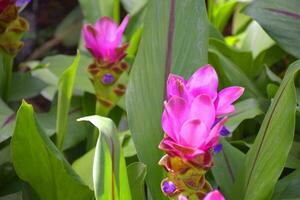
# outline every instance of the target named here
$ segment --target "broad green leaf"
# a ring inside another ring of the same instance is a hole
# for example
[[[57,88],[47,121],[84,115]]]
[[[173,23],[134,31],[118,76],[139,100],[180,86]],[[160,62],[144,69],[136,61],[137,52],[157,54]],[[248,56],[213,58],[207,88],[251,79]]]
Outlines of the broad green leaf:
[[[71,165],[74,169],[91,189],[94,187],[92,174],[93,170],[93,163],[95,152],[95,148],[94,148],[88,152],[78,159]],[[120,144],[121,144],[123,149],[124,157],[130,157],[137,154],[129,131],[127,131],[125,132],[118,133],[119,137]],[[130,179],[130,175],[128,178]]]
[[[254,200],[269,199],[276,183],[284,167],[293,141],[295,126],[296,100],[296,94],[294,82],[295,77],[300,68],[300,62],[298,61],[293,64],[288,71],[264,119],[258,134],[253,145],[247,153],[246,160],[242,169],[239,174],[239,177],[235,184],[234,191],[231,199],[250,200]]]
[[[81,157],[82,158],[77,159],[72,165],[73,168],[77,173],[90,188],[92,189],[94,188],[93,179],[93,164],[95,153],[95,149],[92,149]]]
[[[199,67],[207,63],[208,27],[205,5],[204,0],[175,1],[173,0],[152,0],[147,5],[144,23],[144,31],[136,58],[131,73],[131,81],[127,90],[127,94],[126,98],[129,123],[132,135],[140,161],[146,165],[148,170],[146,180],[149,188],[154,199],[165,199],[160,188],[160,183],[164,177],[164,170],[157,164],[163,154],[158,148],[159,143],[163,137],[163,133],[161,127],[161,116],[163,108],[163,102],[165,94],[165,83],[169,73],[172,72],[183,76],[187,78]]]
[[[289,155],[285,165],[286,168],[296,169],[300,168],[300,156],[299,158],[300,152],[300,143],[296,141],[294,141],[289,153]]]
[[[61,149],[63,148],[65,136],[67,132],[68,123],[68,115],[72,96],[74,83],[80,58],[80,56],[79,51],[74,61],[69,68],[65,71],[64,72],[60,78],[58,86],[58,103],[57,110],[56,131],[56,142],[58,148]]]
[[[129,181],[132,197],[133,200],[145,200],[145,190],[144,183],[147,171],[147,168],[143,163],[139,162],[138,162],[130,164],[127,168]]]
[[[299,169],[286,176],[277,182],[273,195],[272,200],[284,200],[299,199],[300,195],[300,189],[299,191],[300,185],[300,169]]]
[[[250,24],[245,32],[245,35],[242,42],[242,47],[241,47],[243,50],[250,51],[252,52],[253,58],[256,58],[259,54],[275,45],[275,43],[268,35],[260,26],[257,22],[254,21],[250,23]]]
[[[229,119],[227,123],[226,122],[226,126],[232,133],[244,120],[248,119],[251,119],[259,115],[265,114],[262,108],[261,107],[261,102],[260,102],[257,100],[252,98],[240,102],[236,104],[235,105],[236,110],[233,114],[229,116]]]
[[[113,17],[114,1],[115,0],[79,0],[79,1],[85,20],[90,23],[94,23],[102,16],[106,16]]]
[[[74,96],[73,95],[72,100],[68,114],[67,131],[66,136],[64,142],[64,146],[63,150],[65,150],[69,149],[84,140],[89,133],[89,129],[87,128],[86,124],[78,123],[76,120],[84,115],[82,111],[81,104],[81,99],[78,97]],[[42,129],[49,137],[53,136],[56,132],[56,125],[57,107],[57,103],[56,105],[57,100],[53,100],[55,101],[52,103],[50,111],[47,113],[41,113],[37,114],[37,119],[38,123]]]
[[[74,56],[58,55],[54,56],[50,56],[43,59],[42,63],[47,66],[47,67],[39,69],[33,71],[33,76],[37,77],[42,80],[46,83],[54,87],[54,88],[58,88],[59,77],[63,74],[66,69],[71,65],[75,58]],[[89,57],[85,55],[81,55],[81,58],[79,63],[75,81],[74,89],[77,91],[85,92],[94,93],[94,89],[92,84],[90,80],[89,79],[89,74],[87,70],[86,70],[88,66],[93,61]],[[53,96],[51,96],[51,101],[53,98]]]
[[[225,44],[225,42],[213,39],[210,39],[210,49],[214,49],[218,51],[223,55],[229,60],[232,62],[244,72],[249,78],[253,77],[253,71],[258,69],[253,69],[253,60],[252,55],[250,51],[240,50],[229,46]]]
[[[121,0],[122,4],[127,12],[132,16],[141,11],[146,5],[149,0]]]
[[[245,97],[261,97],[265,96],[262,93],[247,75],[244,71],[239,68],[236,64],[227,57],[225,56],[216,49],[211,48],[209,51],[209,63],[213,65],[217,71],[219,76],[220,84],[222,86],[236,85],[241,86],[245,88]]]
[[[16,72],[18,73],[13,73],[12,78],[11,88],[8,93],[8,101],[17,101],[23,99],[30,98],[39,95],[44,88],[46,88],[47,85],[42,81],[37,78],[32,76],[32,73],[28,72],[23,73],[21,72]]]
[[[14,111],[7,106],[3,101],[0,97],[0,99],[0,136],[0,143],[7,139],[11,136],[14,129],[15,123],[15,115]]]
[[[48,200],[54,200],[52,199],[61,200],[69,199],[78,200],[93,200],[93,192],[84,184],[52,142],[41,130],[37,125],[32,106],[28,105],[24,101],[18,112],[17,117],[16,126],[11,144],[12,145],[13,163],[16,171],[19,177],[30,184],[35,190],[41,199]]]
[[[220,3],[214,7],[213,14],[212,22],[217,29],[222,32],[224,29],[229,20],[232,15],[235,8],[237,4],[237,1],[235,0],[231,0],[224,2]]]
[[[131,136],[131,132],[129,130],[127,131],[118,133],[120,142],[123,149],[124,155],[124,157],[130,157],[136,155],[137,152],[136,151],[133,140]]]
[[[239,5],[237,7],[233,16],[232,23],[233,28],[232,29],[233,35],[236,35],[242,32],[246,29],[248,25],[251,21],[251,18],[248,16],[242,13],[241,14],[241,10],[247,5],[243,3],[239,3]]]
[[[280,46],[285,50],[296,57],[300,58],[300,40],[299,36],[300,32],[300,12],[299,8],[300,6],[300,2],[297,0],[281,1],[283,0],[258,0],[254,1],[244,10],[245,14],[249,15],[259,23],[273,39],[277,41]]]
[[[88,121],[98,128],[99,132],[99,135],[95,151],[95,154],[93,164],[93,179],[95,195],[97,200],[108,199],[112,199],[121,200],[126,199],[130,200],[131,196],[128,179],[126,165],[121,146],[117,137],[117,131],[115,126],[112,120],[108,118],[97,116],[91,116],[79,119],[79,121]]]
[[[232,190],[233,185],[237,177],[238,170],[241,168],[245,159],[245,155],[240,151],[234,147],[224,139],[221,140],[222,148],[223,146],[222,151],[215,155],[214,158],[215,164],[213,168],[212,167],[212,172],[216,181],[220,187],[223,193],[226,197],[230,196],[230,194]]]

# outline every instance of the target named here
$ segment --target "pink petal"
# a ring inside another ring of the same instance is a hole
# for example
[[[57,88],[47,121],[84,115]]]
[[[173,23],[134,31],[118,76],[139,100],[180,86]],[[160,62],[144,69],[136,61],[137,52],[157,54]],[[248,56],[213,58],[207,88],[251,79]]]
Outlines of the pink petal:
[[[220,132],[222,129],[224,125],[227,120],[227,118],[225,117],[213,127],[208,136],[206,139],[205,144],[205,149],[202,150],[206,150],[211,148],[215,146],[219,143],[220,136]]]
[[[207,194],[203,200],[225,200],[225,199],[221,193],[217,190],[215,190]]]
[[[101,17],[95,24],[95,29],[97,30],[98,34],[98,41],[101,42],[114,42],[116,38],[118,28],[117,25],[114,20],[108,17]],[[104,45],[103,43],[102,45]]]
[[[178,200],[188,200],[188,198],[183,195],[180,194],[178,197]]]
[[[216,117],[215,114],[215,107],[210,97],[206,95],[198,95],[193,101],[191,105],[189,117],[189,119],[198,119],[205,124],[207,128],[211,128],[211,127],[214,123]]]
[[[216,103],[217,115],[221,115],[228,114],[234,111],[234,107],[231,104],[235,101],[243,94],[244,90],[244,88],[235,86],[231,87],[228,87],[220,91],[217,98]]]
[[[130,18],[128,14],[123,20],[119,27],[118,28],[116,36],[116,41],[119,45],[122,41],[122,37],[125,30],[128,24]]]
[[[200,68],[191,76],[192,77],[188,80],[187,87],[188,89],[194,97],[199,95],[201,94],[205,94],[209,96],[213,101],[216,99],[217,95],[218,81],[218,77],[216,72],[212,66],[208,65],[205,66]]]
[[[98,49],[97,42],[97,31],[90,25],[84,25],[82,31],[85,43],[85,47],[89,50],[90,50],[93,55],[98,58],[101,56],[101,55]]]
[[[179,141],[179,136],[178,136],[180,129],[187,117],[188,110],[188,106],[186,101],[182,98],[175,96],[174,96],[166,103],[165,104],[165,109],[162,116],[162,126],[165,133],[169,136],[175,141]]]
[[[203,123],[198,119],[194,119],[186,122],[185,122],[180,131],[180,140],[179,144],[189,147],[196,148],[203,145],[208,134],[208,130],[205,124]]]
[[[187,93],[185,85],[185,80],[180,76],[173,74],[169,74],[169,76],[167,82],[167,98],[169,99],[173,96],[177,96],[185,98],[187,98]]]

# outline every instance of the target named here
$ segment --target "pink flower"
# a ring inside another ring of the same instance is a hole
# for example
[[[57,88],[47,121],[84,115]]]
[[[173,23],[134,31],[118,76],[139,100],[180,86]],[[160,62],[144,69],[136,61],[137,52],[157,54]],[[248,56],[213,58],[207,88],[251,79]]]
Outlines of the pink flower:
[[[225,200],[225,199],[221,193],[217,190],[215,190],[207,194],[203,200]]]
[[[113,63],[118,61],[122,59],[126,55],[125,52],[127,45],[122,45],[122,37],[127,25],[129,20],[129,16],[126,16],[119,27],[117,25],[111,18],[107,17],[103,17],[96,22],[94,26],[90,25],[84,25],[83,30],[83,34],[86,48],[92,53],[95,58],[101,62],[108,63]]]
[[[163,140],[163,146],[170,147],[178,156],[192,157],[198,154],[204,154],[210,149],[218,144],[219,140],[219,133],[223,127],[223,126],[227,118],[224,118],[214,125],[216,117],[216,113],[214,104],[212,99],[206,94],[202,94],[197,96],[189,102],[188,100],[182,97],[176,96],[172,96],[167,103],[165,101],[165,109],[163,113],[162,120],[162,126],[164,131],[168,137]]]
[[[229,114],[235,111],[235,107],[231,104],[236,101],[244,92],[244,88],[236,86],[228,87],[222,90],[218,93],[217,89],[218,87],[218,77],[216,72],[212,66],[208,65],[200,68],[191,76],[189,80],[185,80],[181,77],[170,73],[167,84],[167,93],[168,99],[174,96],[178,96],[188,100],[189,101],[193,101],[193,99],[199,95],[203,95],[204,94],[211,98],[216,109],[216,116],[219,117],[224,115]]]

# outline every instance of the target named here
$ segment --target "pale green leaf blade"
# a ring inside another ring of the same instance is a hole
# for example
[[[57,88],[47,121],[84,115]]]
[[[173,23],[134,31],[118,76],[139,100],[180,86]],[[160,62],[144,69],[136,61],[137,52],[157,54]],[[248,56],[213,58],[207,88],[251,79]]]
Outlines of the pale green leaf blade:
[[[145,200],[145,192],[144,183],[147,171],[147,167],[142,163],[141,162],[138,162],[130,164],[127,168],[128,172],[128,174],[129,182],[133,200]]]
[[[65,136],[67,132],[68,120],[68,114],[72,96],[74,84],[75,79],[77,71],[79,60],[80,62],[80,56],[79,51],[78,53],[70,67],[66,70],[64,72],[60,78],[59,80],[58,93],[58,100],[56,124],[57,143],[56,143],[59,149],[62,149],[63,147]]]
[[[300,68],[300,62],[298,61],[293,64],[288,71],[267,113],[254,143],[247,154],[244,166],[239,174],[239,178],[235,184],[234,192],[231,199],[254,200],[269,199],[276,183],[284,167],[293,141],[295,126],[296,100],[296,94],[294,82],[295,77]]]
[[[285,50],[296,57],[300,58],[300,36],[299,38],[300,30],[300,12],[299,8],[300,6],[300,2],[297,0],[281,1],[283,0],[258,0],[253,2],[244,10],[245,14],[249,15],[259,23],[273,39],[277,41],[280,46]]]
[[[226,197],[230,196],[231,191],[232,193],[232,188],[235,181],[237,177],[239,169],[241,168],[245,159],[245,155],[240,151],[234,147],[228,142],[224,139],[221,140],[222,147],[222,151],[215,155],[214,158],[215,165],[212,169],[212,172],[216,181],[220,187],[221,190]]]
[[[111,119],[99,116],[90,116],[79,119],[79,121],[88,121],[98,128],[99,132],[99,136],[96,147],[93,165],[93,179],[94,185],[95,195],[97,199],[126,199],[130,200],[131,196],[127,174],[125,159],[117,135],[117,131],[115,125]]]
[[[84,184],[76,173],[72,169],[63,156],[51,141],[41,130],[37,125],[32,106],[31,106],[24,102],[18,111],[16,125],[12,141],[13,164],[18,175],[21,179],[27,182],[33,187],[40,197],[41,199],[48,200],[54,200],[52,199],[61,200],[69,199],[78,200],[93,200],[93,192]]]

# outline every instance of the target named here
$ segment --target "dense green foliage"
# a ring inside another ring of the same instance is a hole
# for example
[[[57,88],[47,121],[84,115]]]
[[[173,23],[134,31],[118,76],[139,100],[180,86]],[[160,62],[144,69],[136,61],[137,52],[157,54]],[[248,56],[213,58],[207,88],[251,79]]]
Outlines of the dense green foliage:
[[[245,92],[241,99],[235,104],[236,112],[230,116],[225,125],[231,132],[230,136],[222,139],[223,150],[214,156],[214,166],[206,178],[230,200],[265,200],[300,199],[300,80],[299,76],[300,66],[300,19],[300,2],[296,0],[258,0],[254,1],[230,0],[79,0],[78,5],[58,24],[53,37],[59,40],[63,47],[78,49],[77,56],[48,53],[40,60],[32,60],[19,63],[15,57],[0,50],[0,200],[12,199],[81,200],[97,199],[134,200],[152,199],[157,200],[167,199],[161,191],[161,182],[165,175],[164,170],[158,163],[164,153],[157,147],[164,136],[161,126],[161,120],[166,82],[169,73],[175,73],[187,78],[200,67],[210,63],[218,73],[220,89],[227,86],[237,85],[245,88]],[[106,116],[98,116],[98,103],[88,70],[89,65],[93,63],[93,58],[82,43],[81,29],[83,23],[95,23],[98,18],[105,16],[111,17],[119,23],[127,12],[131,16],[123,40],[129,43],[125,60],[131,68],[118,79],[118,85],[126,86],[126,93]],[[65,30],[72,31],[71,35]]]

